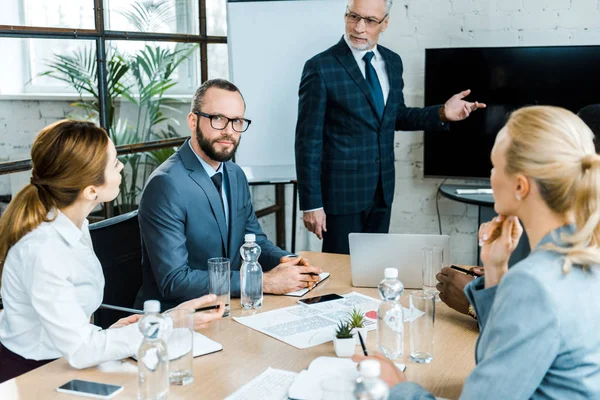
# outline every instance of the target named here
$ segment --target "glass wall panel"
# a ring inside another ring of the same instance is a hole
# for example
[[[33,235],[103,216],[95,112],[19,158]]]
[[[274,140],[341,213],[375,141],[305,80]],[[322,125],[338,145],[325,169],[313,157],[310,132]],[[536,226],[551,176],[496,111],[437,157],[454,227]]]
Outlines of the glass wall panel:
[[[227,44],[208,44],[207,47],[208,71],[208,78],[210,79],[217,78],[230,79],[229,72],[228,55],[228,51]]]
[[[145,32],[175,33],[184,34],[199,34],[198,0],[193,0],[106,0],[105,23],[107,30]]]
[[[226,0],[207,0],[206,5],[207,35],[212,36],[226,36],[227,34],[226,3]]]
[[[94,5],[93,0],[0,0],[0,25],[15,25],[45,27],[83,29],[94,29]]]

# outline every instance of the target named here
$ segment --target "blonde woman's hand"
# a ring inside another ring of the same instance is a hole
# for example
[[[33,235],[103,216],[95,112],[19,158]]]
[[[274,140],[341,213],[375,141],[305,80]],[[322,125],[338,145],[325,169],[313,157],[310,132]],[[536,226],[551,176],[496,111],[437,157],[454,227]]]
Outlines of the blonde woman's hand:
[[[216,320],[221,319],[225,310],[225,304],[221,302],[218,302],[219,308],[214,310],[199,312],[194,312],[193,319],[194,319],[193,328],[196,331],[206,328],[212,322]],[[194,310],[203,306],[214,304],[216,300],[216,296],[214,294],[210,294],[187,301],[178,305],[175,309],[187,309]]]
[[[508,261],[510,256],[516,247],[523,232],[523,229],[517,217],[513,216],[508,217],[500,215],[491,221],[486,223],[482,224],[479,230],[479,244],[481,247],[480,257],[485,267],[485,286],[489,287],[497,285],[505,272],[508,270]]]
[[[380,362],[380,378],[385,381],[387,385],[391,388],[397,384],[403,382],[407,381],[405,374],[398,368],[396,366],[393,361],[389,360],[378,352],[375,356],[366,356],[355,354],[357,355],[352,356],[352,361],[359,363],[366,359],[372,359],[376,360]]]

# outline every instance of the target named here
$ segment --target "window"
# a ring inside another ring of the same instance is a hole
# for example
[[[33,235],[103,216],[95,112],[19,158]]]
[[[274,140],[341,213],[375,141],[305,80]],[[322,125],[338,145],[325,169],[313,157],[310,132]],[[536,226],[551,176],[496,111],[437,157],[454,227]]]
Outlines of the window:
[[[103,15],[98,20],[104,27],[96,27],[94,0],[1,0],[3,5],[0,15],[0,49],[10,62],[3,65],[0,79],[0,138],[4,138],[6,158],[0,152],[0,162],[26,159],[35,136],[43,126],[66,117],[89,119],[106,128],[116,145],[138,144],[150,141],[171,141],[156,150],[120,155],[125,165],[121,194],[114,203],[119,213],[135,208],[140,192],[152,170],[173,153],[173,143],[190,134],[185,120],[190,108],[188,99],[203,80],[216,77],[229,78],[226,30],[226,0],[102,0]],[[0,195],[15,193],[25,184],[26,174],[13,174],[0,178]],[[100,91],[99,74],[106,78],[105,86]],[[97,49],[104,49],[104,55],[98,60]],[[62,93],[68,97],[55,96]]]

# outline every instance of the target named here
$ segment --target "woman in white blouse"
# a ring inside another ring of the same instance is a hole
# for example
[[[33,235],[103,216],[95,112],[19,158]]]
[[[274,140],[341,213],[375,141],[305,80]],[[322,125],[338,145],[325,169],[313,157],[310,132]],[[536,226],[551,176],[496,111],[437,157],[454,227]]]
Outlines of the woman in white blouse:
[[[36,138],[31,153],[33,170],[30,183],[16,195],[0,220],[0,252],[1,292],[4,308],[0,315],[0,382],[12,378],[60,357],[65,357],[74,368],[90,367],[106,361],[121,359],[135,354],[143,338],[136,323],[140,316],[134,315],[117,321],[110,329],[102,330],[89,322],[92,314],[102,302],[104,279],[101,266],[93,250],[86,217],[100,203],[112,201],[118,195],[123,165],[118,159],[115,147],[105,131],[89,122],[63,120],[44,128]],[[214,313],[195,313],[195,329],[200,329],[212,321],[222,317],[224,306]],[[213,294],[180,304],[179,308],[195,308],[215,301]]]

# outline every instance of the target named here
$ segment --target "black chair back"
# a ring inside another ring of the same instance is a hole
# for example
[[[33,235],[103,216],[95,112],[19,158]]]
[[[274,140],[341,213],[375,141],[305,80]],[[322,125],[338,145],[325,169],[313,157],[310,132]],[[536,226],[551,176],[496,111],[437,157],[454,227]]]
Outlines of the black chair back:
[[[103,304],[132,308],[138,291],[142,285],[142,278],[141,259],[142,255],[141,242],[138,219],[137,210],[89,225],[90,234],[95,252],[102,265],[105,281]],[[94,313],[94,323],[104,329],[107,328],[119,319],[132,314],[118,311],[101,308]]]

